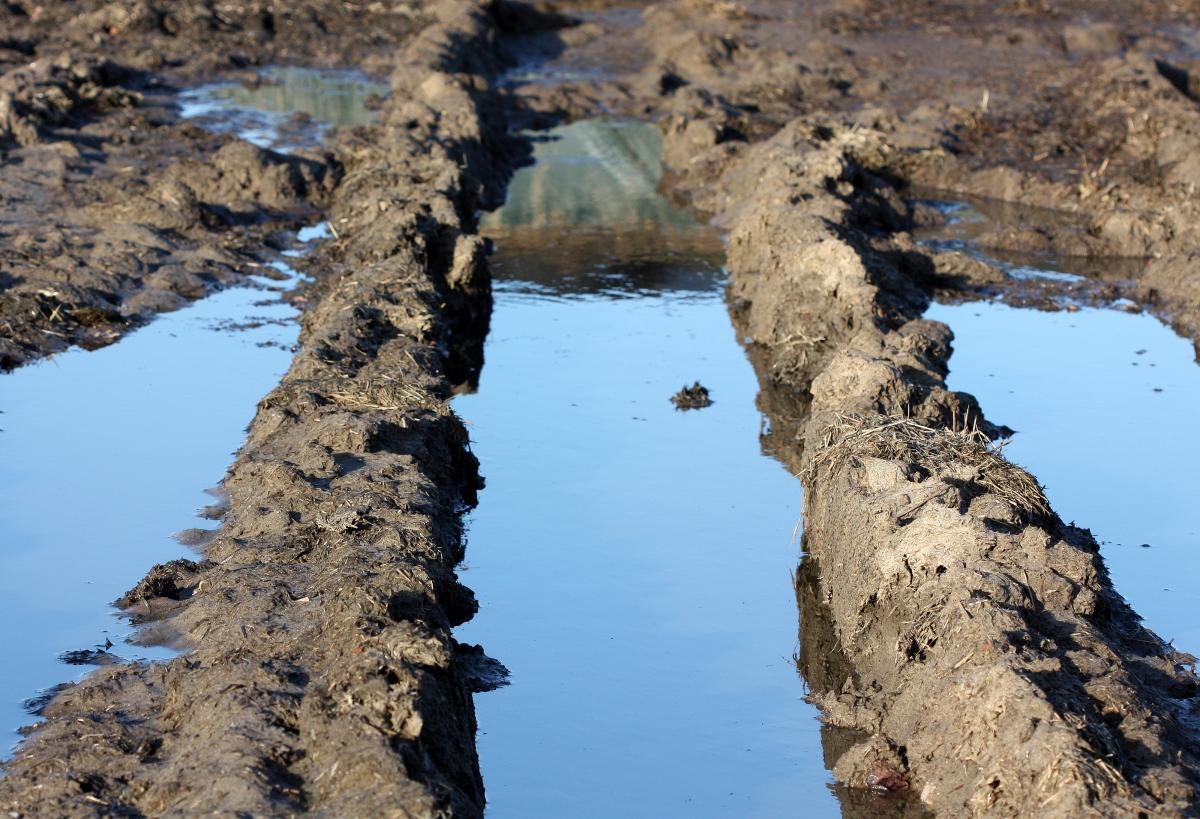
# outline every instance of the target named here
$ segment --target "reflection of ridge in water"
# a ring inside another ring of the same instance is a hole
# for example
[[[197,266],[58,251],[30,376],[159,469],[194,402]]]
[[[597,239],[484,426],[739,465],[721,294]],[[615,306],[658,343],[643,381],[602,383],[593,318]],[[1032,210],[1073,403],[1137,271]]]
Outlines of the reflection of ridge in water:
[[[656,293],[710,294],[721,289],[725,280],[723,248],[718,240],[709,232],[673,232],[669,241],[656,229],[636,226],[622,231],[579,228],[519,228],[494,234],[503,253],[495,257],[493,268],[498,288],[546,296],[593,296],[603,298],[618,298]],[[509,260],[518,258],[521,264],[512,264]]]
[[[797,569],[795,579],[796,602],[799,614],[799,648],[795,657],[797,668],[812,695],[837,697],[846,690],[847,683],[857,684],[858,676],[835,632],[832,615],[823,598],[820,586],[820,569],[815,560],[805,554]],[[827,785],[839,800],[843,819],[920,819],[930,815],[915,794],[881,794],[866,790],[850,788],[835,782]],[[868,737],[858,732],[823,722],[820,731],[825,765],[831,771],[845,752]]]

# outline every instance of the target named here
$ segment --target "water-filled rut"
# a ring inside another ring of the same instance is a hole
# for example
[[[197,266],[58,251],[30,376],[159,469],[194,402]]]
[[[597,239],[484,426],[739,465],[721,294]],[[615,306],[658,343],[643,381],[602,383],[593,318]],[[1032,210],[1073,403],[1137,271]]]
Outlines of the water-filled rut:
[[[508,203],[483,226],[495,243],[496,304],[479,392],[454,401],[467,423],[488,484],[470,521],[466,581],[481,599],[481,615],[458,631],[460,639],[482,643],[511,670],[510,685],[477,697],[481,762],[493,816],[608,815],[635,807],[638,814],[782,816],[836,814],[819,748],[819,725],[794,668],[796,603],[790,579],[800,547],[793,536],[800,507],[799,482],[760,450],[755,375],[736,339],[724,301],[723,249],[716,234],[657,196],[659,135],[649,124],[587,121],[555,130],[535,150],[537,164],[513,178]],[[702,410],[677,411],[668,398],[698,378],[716,403]]]
[[[301,277],[288,263],[330,236],[326,223],[299,229],[282,256],[242,286],[226,288],[183,309],[163,315],[114,345],[92,352],[75,349],[4,376],[0,423],[0,528],[7,536],[0,558],[0,587],[7,605],[5,639],[12,661],[0,684],[0,721],[9,739],[1,743],[5,754],[55,688],[94,667],[127,660],[156,660],[174,655],[152,630],[138,633],[109,605],[152,565],[191,553],[170,535],[180,531],[182,543],[199,548],[215,523],[200,517],[220,517],[221,500],[202,491],[219,480],[240,443],[257,401],[279,381],[295,349],[297,312],[283,296]],[[258,90],[229,84],[206,85],[180,94],[180,114],[218,130],[280,149],[316,143],[330,128],[369,121],[363,98],[382,89],[354,72],[267,71]],[[288,111],[305,111],[307,117],[289,121]]]
[[[1200,453],[1200,437],[1184,422],[1200,398],[1200,369],[1195,362],[1195,345],[1125,299],[1081,306],[1068,295],[1034,300],[1037,309],[987,301],[935,303],[926,316],[947,323],[955,333],[955,351],[950,361],[950,386],[975,394],[992,418],[1017,430],[1005,447],[1006,455],[1038,476],[1059,513],[1090,527],[1100,543],[1115,584],[1152,629],[1186,652],[1200,651],[1200,629],[1193,616],[1200,593],[1196,547],[1200,530],[1193,517],[1189,466]],[[960,250],[1022,282],[1060,283],[1080,289],[1138,273],[1140,260],[1099,261],[1034,255],[1016,264],[979,245],[975,233],[1004,223],[1005,210],[989,216],[964,203],[939,203],[952,217],[948,225],[925,233],[927,246]]]

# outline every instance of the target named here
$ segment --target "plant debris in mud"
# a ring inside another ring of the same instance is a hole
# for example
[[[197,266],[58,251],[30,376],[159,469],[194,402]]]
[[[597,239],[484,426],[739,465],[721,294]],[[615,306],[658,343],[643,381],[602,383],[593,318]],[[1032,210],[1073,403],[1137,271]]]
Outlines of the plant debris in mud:
[[[1029,473],[1004,458],[1001,452],[1002,446],[993,443],[978,429],[956,430],[936,429],[909,419],[884,416],[866,417],[852,414],[842,416],[824,430],[822,445],[802,476],[809,480],[820,466],[866,457],[909,463],[919,473],[913,477],[920,479],[951,473],[964,484],[976,484],[1006,500],[1027,522],[1055,520],[1043,489]]]
[[[696,380],[690,387],[686,385],[670,398],[676,409],[682,411],[705,408],[713,404],[709,390]]]

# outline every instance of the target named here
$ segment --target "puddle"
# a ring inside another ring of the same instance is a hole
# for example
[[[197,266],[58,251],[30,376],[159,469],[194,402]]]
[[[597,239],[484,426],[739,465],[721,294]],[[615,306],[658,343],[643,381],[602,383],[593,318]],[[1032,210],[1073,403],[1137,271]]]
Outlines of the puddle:
[[[582,26],[606,32],[606,36],[588,38],[565,47],[559,31],[540,31],[522,35],[509,35],[512,49],[521,55],[519,63],[502,76],[502,84],[514,88],[533,85],[554,86],[576,83],[602,83],[638,71],[653,58],[637,32],[643,22],[643,10],[637,6],[597,4],[594,8],[572,8],[571,16]]]
[[[934,198],[938,192],[920,191],[915,203],[939,211],[946,219],[945,224],[920,228],[914,232],[914,238],[923,245],[935,251],[958,251],[1003,270],[1014,279],[1068,283],[1080,283],[1085,281],[1124,282],[1139,274],[1144,261],[1135,259],[1098,259],[1059,257],[1048,254],[1018,252],[993,248],[982,249],[981,244],[998,225],[1010,224],[1070,226],[1065,215],[1051,211],[1031,208],[1007,202],[975,198],[965,201],[947,201]]]
[[[0,593],[4,599],[9,672],[0,681],[0,724],[10,731],[7,752],[18,740],[17,728],[35,721],[27,706],[69,677],[80,678],[93,665],[121,659],[160,660],[173,655],[169,649],[131,645],[132,628],[109,604],[137,582],[152,565],[190,553],[186,544],[203,543],[203,531],[189,531],[177,541],[170,536],[185,529],[214,529],[216,524],[195,516],[215,499],[200,490],[222,478],[261,397],[276,385],[290,363],[298,333],[297,312],[280,298],[297,283],[297,272],[281,260],[271,277],[255,277],[252,286],[229,288],[157,319],[114,344],[94,352],[72,350],[4,376],[0,406],[0,528],[7,536],[0,557]],[[261,143],[283,147],[276,126],[291,109],[307,110],[330,125],[367,120],[363,99],[371,86],[324,72],[280,68],[267,74],[273,82],[253,91],[231,86],[213,86],[182,93],[183,114],[217,130],[235,130],[254,141],[254,113],[240,106],[264,105]],[[324,222],[298,231],[298,246],[282,255],[294,258],[331,234]],[[321,130],[309,122],[304,143],[318,140]]]
[[[838,809],[822,759],[817,711],[805,703],[794,665],[797,608],[791,578],[800,549],[791,536],[800,512],[800,483],[760,450],[756,376],[737,343],[723,299],[722,247],[717,236],[654,194],[659,175],[657,132],[649,125],[591,121],[565,127],[537,147],[538,164],[516,175],[506,207],[486,220],[485,232],[495,238],[496,303],[479,392],[455,399],[455,410],[466,419],[488,484],[469,522],[470,544],[464,578],[481,600],[481,614],[456,632],[460,640],[480,643],[512,671],[508,686],[476,697],[481,760],[491,816],[612,816],[635,806],[641,815],[736,816],[837,815]],[[712,391],[712,407],[677,412],[669,398],[697,378]]]
[[[275,67],[264,70],[260,75],[261,83],[253,86],[229,82],[212,84],[186,90],[179,94],[180,113],[183,118],[193,119],[207,129],[219,133],[233,133],[259,146],[288,151],[318,146],[332,128],[371,123],[375,117],[370,100],[388,95],[388,86],[357,71],[290,67]]]
[[[129,645],[130,627],[108,604],[136,583],[151,565],[190,553],[170,535],[189,526],[213,528],[216,524],[193,517],[215,499],[201,490],[222,477],[261,396],[272,388],[289,365],[298,330],[293,309],[277,299],[295,281],[260,279],[257,287],[231,288],[161,317],[110,346],[91,352],[75,349],[4,375],[0,396],[0,528],[6,534],[0,556],[0,598],[3,602],[6,672],[0,679],[0,721],[15,744],[15,729],[33,721],[22,702],[73,675],[57,658],[60,654],[105,648],[116,657],[153,659],[170,656],[170,651]],[[224,330],[231,323],[246,329]]]
[[[1091,528],[1100,543],[1116,587],[1153,630],[1187,652],[1200,653],[1200,625],[1193,614],[1200,602],[1200,527],[1195,518],[1191,464],[1200,459],[1200,434],[1188,422],[1200,400],[1200,367],[1196,366],[1194,346],[1149,315],[1117,309],[1081,308],[1074,312],[1019,309],[990,301],[952,305],[934,304],[926,316],[947,323],[955,333],[949,387],[975,394],[991,419],[1019,430],[1005,450],[1008,457],[1031,471],[1046,487],[1051,504],[1064,519]],[[995,263],[995,258],[971,247],[981,259]]]

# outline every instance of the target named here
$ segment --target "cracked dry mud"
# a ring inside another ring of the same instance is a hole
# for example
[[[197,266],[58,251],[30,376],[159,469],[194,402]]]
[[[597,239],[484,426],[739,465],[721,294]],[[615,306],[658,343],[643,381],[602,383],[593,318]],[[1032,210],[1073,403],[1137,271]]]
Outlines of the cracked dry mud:
[[[477,608],[453,572],[463,552],[461,515],[482,484],[462,425],[446,405],[454,389],[477,378],[490,304],[485,244],[474,234],[477,209],[495,205],[522,149],[510,132],[604,112],[655,120],[663,133],[668,192],[727,229],[731,316],[761,378],[760,406],[773,424],[764,445],[804,479],[806,554],[798,578],[800,667],[827,719],[825,750],[847,814],[1187,816],[1200,809],[1195,661],[1148,631],[1111,583],[1093,537],[1054,514],[1034,477],[1003,460],[986,443],[1006,430],[969,396],[946,389],[951,329],[920,317],[935,291],[969,298],[1021,289],[1000,269],[919,245],[912,231],[938,218],[918,201],[930,189],[1020,205],[977,243],[1000,251],[1136,261],[1088,298],[1130,298],[1196,341],[1200,326],[1195,200],[1200,115],[1192,56],[1200,3],[669,1],[618,14],[605,2],[534,9],[507,3],[358,4],[122,3],[1,4],[1,45],[0,350],[7,368],[73,344],[108,344],[130,325],[233,281],[267,260],[280,231],[324,215],[338,234],[309,259],[301,348],[280,386],[265,398],[225,484],[230,506],[203,559],[158,566],[119,603],[190,649],[162,666],[107,665],[47,702],[42,726],[17,751],[0,780],[0,805],[19,815],[180,814],[480,815],[486,802],[475,750],[471,671],[480,649],[456,645],[449,631]],[[282,156],[178,122],[169,104],[174,86],[287,61],[354,65],[392,78],[379,123],[343,132],[321,151]],[[499,82],[516,57],[538,66],[539,82]]]

